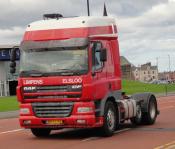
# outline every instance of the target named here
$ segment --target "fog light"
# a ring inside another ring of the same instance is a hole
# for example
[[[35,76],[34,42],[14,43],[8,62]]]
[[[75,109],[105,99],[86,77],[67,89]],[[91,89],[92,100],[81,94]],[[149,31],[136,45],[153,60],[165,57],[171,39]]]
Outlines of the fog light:
[[[79,119],[78,121],[77,119],[77,124],[85,124],[86,122],[86,120],[83,120]]]
[[[77,112],[80,113],[86,113],[93,112],[93,108],[91,107],[78,107]]]
[[[20,114],[30,114],[30,110],[27,108],[21,108],[20,110]]]
[[[31,124],[31,120],[24,120],[23,123],[24,125],[28,125]]]

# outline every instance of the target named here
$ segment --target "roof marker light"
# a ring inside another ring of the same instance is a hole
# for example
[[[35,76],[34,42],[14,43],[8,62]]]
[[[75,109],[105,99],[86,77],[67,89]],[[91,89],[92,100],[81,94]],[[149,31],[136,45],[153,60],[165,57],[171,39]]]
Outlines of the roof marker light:
[[[44,20],[49,19],[58,19],[63,17],[63,15],[61,14],[54,13],[52,14],[44,14],[43,16]]]

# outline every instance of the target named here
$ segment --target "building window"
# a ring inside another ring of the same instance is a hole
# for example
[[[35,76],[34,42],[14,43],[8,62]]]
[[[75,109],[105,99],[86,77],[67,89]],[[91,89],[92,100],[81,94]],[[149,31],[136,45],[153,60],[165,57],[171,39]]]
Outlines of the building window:
[[[154,74],[154,71],[151,72]]]

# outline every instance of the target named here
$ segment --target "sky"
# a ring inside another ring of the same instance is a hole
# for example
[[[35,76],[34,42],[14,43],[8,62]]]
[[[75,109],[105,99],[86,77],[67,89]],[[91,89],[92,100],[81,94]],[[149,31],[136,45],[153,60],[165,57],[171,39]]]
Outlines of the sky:
[[[130,62],[136,66],[140,66],[140,65],[151,61],[153,65],[158,65],[159,71],[175,71],[175,0],[90,0],[90,7],[91,15],[96,16],[101,16],[103,13],[103,6],[105,1],[109,16],[116,18],[116,22],[118,27],[119,37],[120,53],[127,58]],[[23,36],[26,26],[32,22],[37,20],[41,20],[43,14],[48,13],[60,13],[64,16],[82,16],[87,15],[86,0],[0,0],[0,45],[9,44],[19,44]]]

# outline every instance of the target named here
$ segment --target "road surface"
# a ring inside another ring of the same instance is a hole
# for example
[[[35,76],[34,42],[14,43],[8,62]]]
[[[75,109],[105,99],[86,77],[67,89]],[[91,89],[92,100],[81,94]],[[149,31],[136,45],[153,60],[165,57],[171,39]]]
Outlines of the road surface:
[[[19,127],[18,120],[17,118],[5,119],[0,119],[0,149],[175,149],[175,96],[164,97],[158,98],[158,102],[160,111],[161,112],[157,119],[156,123],[151,126],[146,126],[134,127],[130,124],[124,124],[112,137],[106,138],[101,137],[97,135],[95,130],[81,130],[65,129],[57,131],[53,131],[50,137],[46,138],[37,138],[33,136],[29,130],[25,130]]]

